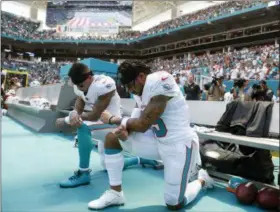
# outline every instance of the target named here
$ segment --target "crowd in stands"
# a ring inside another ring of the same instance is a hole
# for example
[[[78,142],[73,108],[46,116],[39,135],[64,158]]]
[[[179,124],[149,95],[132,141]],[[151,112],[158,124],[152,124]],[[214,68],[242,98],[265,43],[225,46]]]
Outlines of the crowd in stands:
[[[2,11],[1,12],[1,34],[13,36],[23,38],[29,38],[31,34],[33,34],[37,30],[40,25],[40,23],[39,22],[35,22],[31,20],[21,17],[13,15],[13,14]]]
[[[181,78],[185,78],[191,73],[196,76],[202,75],[210,78],[214,76],[222,76],[227,80],[234,80],[241,77],[242,78],[250,80],[279,80],[279,44],[275,45],[261,45],[246,47],[239,49],[231,49],[230,51],[218,52],[211,54],[204,53],[198,54],[187,54],[178,58],[174,57],[173,59],[166,59],[158,58],[153,61],[147,61],[147,62],[153,71],[166,70],[173,74],[174,76],[179,74]],[[64,65],[68,62],[51,63],[53,62],[41,62],[13,59],[9,60],[5,58],[2,58],[2,68],[4,69],[18,71],[24,71],[29,73],[29,82],[36,80],[40,82],[43,85],[56,83],[60,82],[59,75],[59,69],[61,65]]]
[[[153,71],[162,70],[167,70],[174,74],[187,74],[191,72],[195,75],[214,76],[221,75],[228,80],[234,80],[239,76],[243,78],[259,80],[268,79],[268,80],[275,79],[279,79],[279,44],[275,45],[262,45],[249,47],[245,47],[241,49],[234,49],[229,52],[219,52],[212,54],[208,54],[206,53],[197,55],[193,54],[184,57],[171,59],[172,60],[157,59],[149,63]]]
[[[71,20],[73,17],[74,19],[74,12],[72,10],[68,9],[69,10],[64,10],[56,8],[49,8],[47,9],[47,13],[46,22],[47,26],[52,27],[56,27],[58,25],[62,25],[66,23],[66,21]]]
[[[60,82],[59,71],[60,66],[64,65],[64,63],[54,63],[45,61],[43,62],[39,62],[23,60],[15,59],[7,60],[9,59],[2,59],[1,64],[2,62],[2,68],[5,70],[18,71],[27,72],[28,74],[28,82],[30,83],[34,81],[38,81],[42,85],[52,84]]]
[[[174,29],[181,26],[186,25],[192,24],[200,21],[207,20],[224,15],[228,14],[233,13],[237,11],[253,7],[264,3],[265,1],[260,0],[254,1],[249,0],[248,0],[241,1],[230,1],[203,9],[191,14],[187,14],[171,20],[164,22],[163,22],[156,26],[142,33],[142,36],[145,35],[155,34],[169,29]]]
[[[254,1],[248,0],[241,1],[230,1],[203,9],[198,11],[191,14],[187,14],[171,20],[163,22],[158,25],[140,33],[139,31],[134,32],[134,31],[123,32],[117,35],[108,37],[101,38],[94,35],[87,36],[78,38],[74,38],[81,40],[81,39],[92,40],[98,39],[101,40],[129,40],[153,34],[167,30],[176,28],[181,26],[195,23],[201,21],[206,20],[227,14],[233,13],[236,11],[244,9],[253,7],[267,2],[267,0],[258,0]],[[62,37],[53,30],[47,31],[38,32],[39,23],[12,15],[6,12],[2,12],[1,17],[2,22],[1,27],[2,34],[25,38],[30,39],[50,39],[54,40],[67,39],[74,39],[73,37],[68,37],[66,36]],[[50,20],[50,23],[54,24],[54,20]]]

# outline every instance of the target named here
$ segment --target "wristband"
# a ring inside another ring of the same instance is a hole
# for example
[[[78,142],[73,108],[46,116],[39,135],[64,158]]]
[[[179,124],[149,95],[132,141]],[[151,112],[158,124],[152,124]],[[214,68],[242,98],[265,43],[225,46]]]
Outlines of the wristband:
[[[113,117],[114,118],[116,116],[112,115],[109,119],[108,123],[111,125],[112,125],[111,121]]]
[[[68,113],[70,114],[66,117],[65,117],[64,121],[66,121],[64,122],[70,125],[70,120],[73,113],[78,113],[76,112],[78,111],[74,110]],[[82,121],[81,117],[80,120],[81,121]]]
[[[77,114],[79,113],[75,110],[74,110],[70,112],[69,113],[69,117],[71,117],[73,113],[77,113]]]
[[[65,122],[65,123],[70,125],[70,117],[68,116],[67,117],[66,116],[64,120]]]
[[[121,125],[123,125],[126,129],[127,125],[127,121],[129,120],[129,117],[124,117],[123,119],[122,117]]]

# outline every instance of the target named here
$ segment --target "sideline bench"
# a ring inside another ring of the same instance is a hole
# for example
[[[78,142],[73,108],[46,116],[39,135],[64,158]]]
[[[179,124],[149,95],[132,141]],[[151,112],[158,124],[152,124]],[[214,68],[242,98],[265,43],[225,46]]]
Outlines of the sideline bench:
[[[223,102],[215,102],[209,101],[205,102],[193,101],[187,101],[190,108],[191,120],[192,123],[205,126],[215,127],[217,123],[222,116],[226,109],[226,104]],[[213,131],[215,132],[198,132],[199,137],[202,139],[211,139],[225,142],[229,143],[233,143],[246,146],[263,149],[274,151],[279,151],[279,139],[273,138],[262,138],[234,135],[229,133],[221,132]],[[271,123],[270,122],[269,132],[270,134],[279,137],[279,103],[273,105]]]
[[[279,103],[273,104],[272,115],[271,120],[269,128],[269,134],[278,138],[274,138],[253,137],[234,135],[229,133],[223,132],[214,131],[210,132],[197,132],[200,139],[205,140],[209,139],[246,146],[251,147],[273,151],[279,152]],[[209,101],[205,102],[195,101],[187,101],[190,108],[191,122],[198,125],[207,126],[214,128],[222,116],[226,109],[226,104],[223,102],[213,102]],[[214,171],[209,171],[210,175],[224,180],[228,180],[231,175]],[[279,185],[275,186],[255,182],[256,184],[260,184],[265,186],[274,188],[279,189]],[[279,172],[278,175],[279,178]]]

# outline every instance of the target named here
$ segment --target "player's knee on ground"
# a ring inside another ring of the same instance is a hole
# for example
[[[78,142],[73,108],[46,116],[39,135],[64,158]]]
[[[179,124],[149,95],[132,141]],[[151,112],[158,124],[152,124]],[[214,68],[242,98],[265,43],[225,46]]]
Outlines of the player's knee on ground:
[[[184,208],[185,204],[184,206],[184,203],[180,203],[180,204],[174,206],[166,204],[166,205],[169,210],[173,210],[174,211],[179,210],[183,208]]]
[[[122,148],[116,135],[115,134],[110,132],[110,133],[107,134],[105,138],[105,142],[104,147],[107,149],[122,149]]]
[[[174,206],[178,205],[178,197],[175,195],[169,192],[170,193],[166,193],[166,191],[164,195],[165,202],[167,206]]]
[[[184,208],[185,204],[184,200],[183,202],[180,203],[176,205],[170,205],[166,203],[167,208],[170,210],[179,210],[183,208]]]
[[[182,200],[179,200],[177,189],[178,190],[176,187],[178,186],[170,186],[168,190],[169,191],[165,191],[164,196],[165,201],[166,205],[169,210],[178,210],[184,207],[185,203],[185,199],[183,196]]]

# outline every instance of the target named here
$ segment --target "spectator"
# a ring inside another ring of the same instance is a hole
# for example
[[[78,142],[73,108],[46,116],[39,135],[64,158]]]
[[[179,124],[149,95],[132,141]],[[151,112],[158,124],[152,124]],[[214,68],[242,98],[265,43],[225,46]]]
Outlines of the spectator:
[[[247,86],[246,84],[246,80],[241,78],[234,80],[234,94],[233,92],[234,99],[236,99],[240,101],[248,101],[249,99],[248,95],[245,90],[246,86]]]
[[[234,97],[234,93],[235,89],[233,88],[231,88],[229,92],[226,92],[224,96],[224,100],[226,104],[232,102],[235,98]]]
[[[185,75],[185,73],[181,73],[179,77],[179,81],[181,86],[184,87],[185,83],[186,83],[187,79]]]
[[[199,100],[200,98],[200,93],[201,93],[200,89],[198,85],[194,83],[194,78],[193,74],[189,74],[191,75],[188,75],[188,79],[186,85],[185,83],[184,89],[186,96],[186,100]]]
[[[224,77],[222,76],[218,76],[218,77],[213,79],[211,86],[209,90],[209,96],[208,100],[211,101],[223,101],[224,96],[225,92],[225,86],[223,84]]]
[[[233,80],[237,79],[239,70],[238,71],[237,65],[234,65],[233,69],[231,69],[230,74],[230,79]]]
[[[270,88],[269,89],[265,80],[261,80],[260,83],[261,89],[263,90],[264,96],[264,101],[272,101],[273,99],[274,92],[273,94],[273,92]]]
[[[210,86],[208,85],[210,84],[204,84],[203,89],[201,96],[201,100],[204,101],[208,101],[208,98],[209,94],[208,94]]]
[[[249,83],[249,79],[250,78],[246,77],[243,79],[245,80],[244,87],[244,93],[248,95],[248,92],[250,88]]]
[[[180,74],[177,74],[173,77],[175,77],[175,80],[179,87],[183,95],[185,96],[185,94],[184,87],[181,85],[180,80]]]

